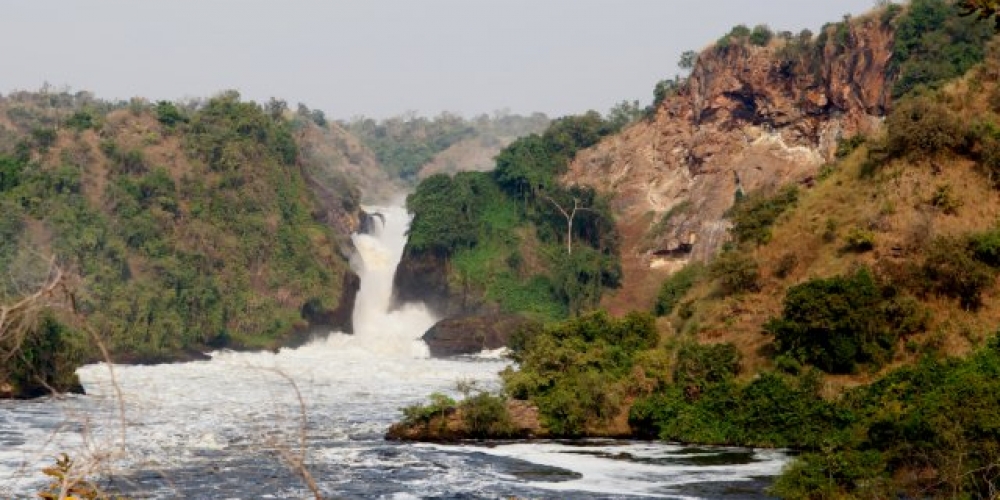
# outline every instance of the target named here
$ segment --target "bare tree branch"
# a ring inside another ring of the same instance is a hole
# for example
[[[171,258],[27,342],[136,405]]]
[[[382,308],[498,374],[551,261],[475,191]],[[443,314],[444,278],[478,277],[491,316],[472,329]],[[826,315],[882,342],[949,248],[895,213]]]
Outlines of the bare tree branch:
[[[564,208],[555,200],[550,196],[543,194],[543,196],[547,199],[560,211],[567,221],[567,234],[566,238],[567,244],[567,254],[571,256],[572,250],[572,231],[573,221],[576,215],[580,211],[588,211],[593,213],[597,213],[593,209],[586,207],[579,206],[579,201],[575,196],[573,199],[573,207],[571,211],[568,211]]]

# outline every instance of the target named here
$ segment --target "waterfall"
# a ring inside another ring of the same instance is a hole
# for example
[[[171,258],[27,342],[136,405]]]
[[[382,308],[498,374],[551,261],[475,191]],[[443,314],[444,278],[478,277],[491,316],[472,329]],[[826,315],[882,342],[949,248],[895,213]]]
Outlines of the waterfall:
[[[273,352],[215,352],[211,360],[152,366],[115,366],[116,381],[123,395],[127,437],[124,453],[118,453],[120,430],[119,403],[106,366],[89,364],[78,371],[88,395],[25,401],[0,401],[0,498],[29,498],[48,482],[41,472],[62,451],[83,462],[100,457],[95,475],[113,478],[126,495],[142,498],[259,498],[298,499],[310,496],[297,472],[281,457],[305,452],[307,469],[327,498],[534,498],[681,497],[716,496],[735,482],[759,491],[765,483],[758,478],[776,474],[788,459],[781,452],[681,447],[660,443],[598,442],[584,446],[555,443],[520,443],[490,446],[387,443],[382,436],[390,424],[401,417],[401,407],[422,402],[433,392],[455,393],[455,381],[472,380],[486,387],[498,387],[497,374],[508,362],[487,358],[431,359],[419,338],[435,320],[424,307],[415,305],[389,311],[393,273],[403,251],[408,216],[402,207],[377,207],[385,216],[384,226],[353,238],[357,251],[353,264],[362,280],[354,312],[355,335],[336,333],[298,348]]]
[[[352,238],[358,253],[351,263],[361,278],[361,285],[356,299],[353,320],[355,331],[353,336],[335,334],[326,342],[326,346],[333,349],[355,346],[386,356],[399,357],[428,357],[427,347],[420,339],[423,333],[437,321],[422,304],[410,304],[395,310],[390,310],[394,272],[401,258],[405,244],[409,218],[404,208],[396,207],[373,207],[370,209],[384,215],[381,219],[373,217],[372,234],[355,234]]]

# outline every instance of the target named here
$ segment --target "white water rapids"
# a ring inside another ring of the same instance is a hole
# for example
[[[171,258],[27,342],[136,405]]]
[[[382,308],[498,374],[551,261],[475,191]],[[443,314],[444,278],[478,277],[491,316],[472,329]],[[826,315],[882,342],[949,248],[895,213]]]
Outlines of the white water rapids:
[[[23,401],[0,401],[0,498],[31,498],[46,481],[40,470],[62,451],[81,461],[104,457],[94,470],[102,483],[136,498],[312,498],[309,490],[283,457],[299,454],[304,438],[308,469],[326,498],[542,498],[697,497],[760,498],[761,479],[778,473],[787,458],[780,452],[731,449],[686,448],[660,443],[593,441],[581,443],[540,442],[456,446],[390,443],[381,438],[389,424],[401,416],[399,409],[437,391],[452,392],[457,380],[477,380],[481,386],[496,387],[498,373],[508,362],[487,356],[432,360],[419,338],[435,319],[420,305],[389,312],[392,276],[404,246],[407,215],[400,207],[371,207],[385,216],[385,226],[379,234],[354,236],[361,284],[354,314],[355,335],[334,334],[299,348],[272,353],[214,353],[210,361],[148,366],[115,366],[115,376],[123,396],[125,419],[125,448],[121,448],[122,423],[109,369],[104,365],[85,366],[79,373],[88,395]]]

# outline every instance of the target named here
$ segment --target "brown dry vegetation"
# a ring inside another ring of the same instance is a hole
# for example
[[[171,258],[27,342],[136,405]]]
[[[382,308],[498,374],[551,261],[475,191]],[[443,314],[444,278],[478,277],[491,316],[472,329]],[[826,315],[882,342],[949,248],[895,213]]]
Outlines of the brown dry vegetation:
[[[673,313],[667,335],[694,334],[703,343],[732,342],[743,354],[743,374],[752,374],[772,365],[767,352],[772,339],[762,333],[765,321],[780,314],[785,290],[792,286],[813,279],[845,274],[862,265],[888,275],[904,263],[920,261],[928,242],[937,237],[957,236],[996,228],[1000,220],[1000,197],[976,163],[966,158],[947,154],[914,160],[898,159],[883,165],[866,164],[869,152],[865,146],[831,167],[830,175],[810,189],[801,189],[797,206],[779,219],[772,232],[772,240],[750,251],[760,268],[761,284],[760,291],[719,298],[715,282],[701,283],[684,298],[693,305],[693,315],[684,321]],[[994,284],[984,294],[983,306],[976,312],[964,310],[956,300],[930,296],[920,300],[931,316],[926,331],[900,341],[895,359],[877,372],[828,377],[833,386],[848,386],[870,382],[892,368],[915,361],[925,346],[948,355],[963,355],[979,345],[1000,323],[1000,292]],[[983,77],[988,68],[950,85],[940,97],[958,117],[990,117],[989,96],[996,91],[996,82]],[[867,231],[875,237],[872,251],[854,252],[847,249],[846,238],[853,229]],[[934,205],[935,193],[946,190],[955,208],[948,210]],[[795,263],[782,278],[777,270],[787,258]]]

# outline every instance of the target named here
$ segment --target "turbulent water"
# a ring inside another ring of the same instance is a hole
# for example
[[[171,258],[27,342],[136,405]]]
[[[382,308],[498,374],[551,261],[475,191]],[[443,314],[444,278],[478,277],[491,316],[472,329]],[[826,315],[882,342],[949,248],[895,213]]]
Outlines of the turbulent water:
[[[473,380],[485,387],[494,387],[505,360],[488,356],[441,360],[429,358],[420,336],[435,320],[422,306],[389,311],[392,275],[404,246],[407,215],[400,207],[372,208],[387,216],[379,235],[356,235],[357,268],[362,279],[354,319],[355,335],[334,334],[305,346],[276,353],[215,353],[210,361],[154,366],[114,366],[114,376],[123,398],[118,399],[108,366],[92,365],[79,370],[87,395],[24,401],[0,401],[0,498],[29,498],[46,483],[39,471],[61,452],[70,453],[80,465],[89,465],[104,486],[136,498],[309,498],[313,496],[294,463],[304,455],[306,469],[326,498],[616,498],[641,497],[696,498],[759,498],[767,477],[775,475],[787,459],[781,452],[734,449],[687,448],[657,443],[611,441],[516,443],[455,446],[389,443],[381,438],[389,424],[400,417],[400,407],[420,401],[433,391],[452,392],[457,380]]]

